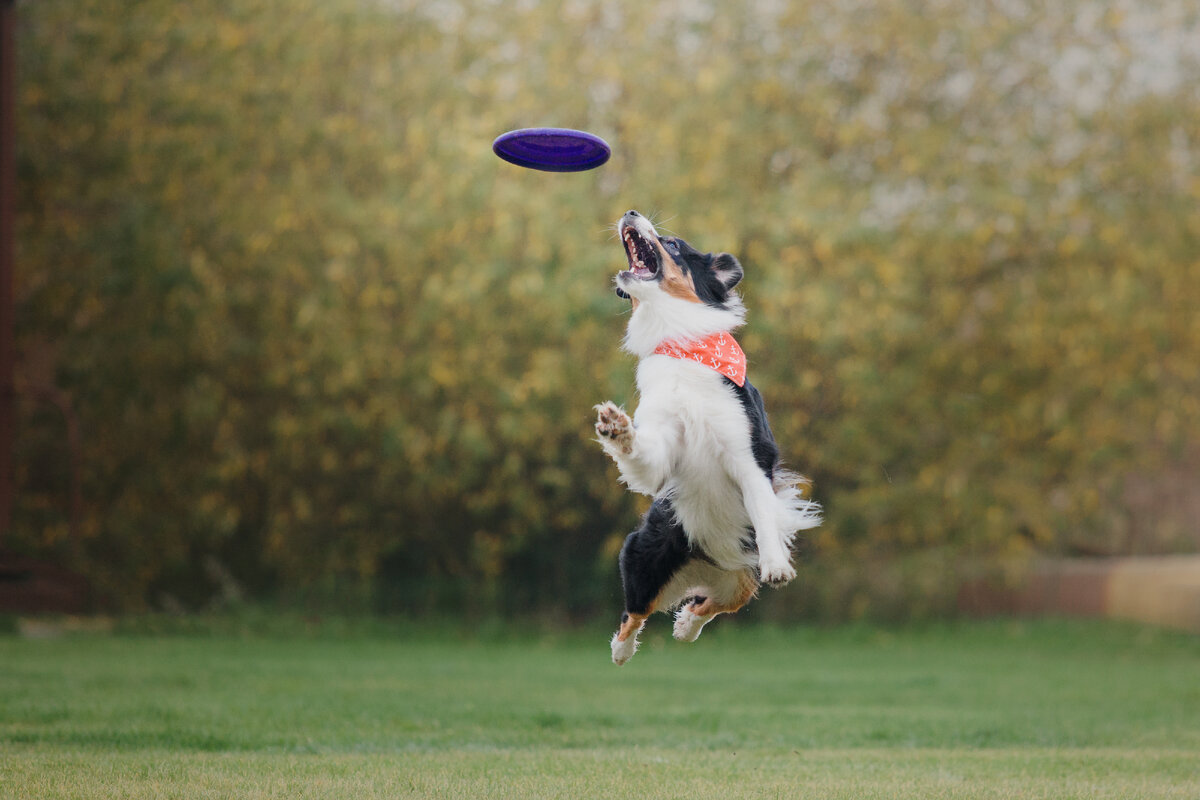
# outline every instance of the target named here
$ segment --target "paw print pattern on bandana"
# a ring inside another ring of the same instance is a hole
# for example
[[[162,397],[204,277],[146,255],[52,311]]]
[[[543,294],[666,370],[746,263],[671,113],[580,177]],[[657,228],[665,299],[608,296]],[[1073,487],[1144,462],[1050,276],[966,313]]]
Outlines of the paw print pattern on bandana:
[[[744,385],[746,374],[746,356],[734,338],[728,333],[720,332],[701,340],[693,341],[669,341],[659,345],[654,352],[660,354],[683,360],[692,360],[727,377],[740,387]]]

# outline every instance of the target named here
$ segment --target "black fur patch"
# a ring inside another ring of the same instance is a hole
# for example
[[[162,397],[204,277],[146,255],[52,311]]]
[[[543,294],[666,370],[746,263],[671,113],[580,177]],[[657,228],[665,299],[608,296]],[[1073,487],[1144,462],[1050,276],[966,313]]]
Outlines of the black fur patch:
[[[668,498],[657,498],[646,514],[639,529],[628,535],[621,550],[619,561],[626,611],[635,614],[650,614],[655,600],[672,577],[695,553],[689,545],[684,528],[676,521],[674,511]]]
[[[760,393],[748,380],[741,387],[726,377],[722,376],[726,385],[732,389],[740,401],[750,423],[752,451],[759,467],[772,481],[779,464],[779,450],[769,425],[766,409]]]
[[[728,254],[701,253],[681,238],[672,237],[660,239],[662,245],[675,263],[691,278],[699,299],[706,304],[720,307],[725,305],[734,286],[742,279],[742,268],[735,258]]]

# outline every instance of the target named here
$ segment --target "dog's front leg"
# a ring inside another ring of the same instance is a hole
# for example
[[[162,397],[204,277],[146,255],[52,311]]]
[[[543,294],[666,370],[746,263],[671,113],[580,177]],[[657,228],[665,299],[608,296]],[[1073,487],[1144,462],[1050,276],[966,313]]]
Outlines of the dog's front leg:
[[[760,581],[773,586],[781,586],[796,577],[796,571],[790,562],[788,544],[780,529],[778,522],[778,501],[770,481],[763,473],[753,468],[746,468],[740,480],[745,507],[752,524],[759,553]]]
[[[609,401],[596,406],[597,420],[595,427],[601,445],[617,464],[623,481],[634,491],[653,496],[658,494],[667,478],[671,460],[671,445],[670,438],[661,426],[651,425],[636,430],[633,422],[625,411]]]

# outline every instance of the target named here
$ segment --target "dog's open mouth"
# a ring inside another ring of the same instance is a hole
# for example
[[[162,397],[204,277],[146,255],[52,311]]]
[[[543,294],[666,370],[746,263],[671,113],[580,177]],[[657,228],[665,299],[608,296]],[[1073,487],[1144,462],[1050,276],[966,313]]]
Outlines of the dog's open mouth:
[[[659,256],[655,247],[632,226],[625,226],[622,232],[622,237],[625,247],[631,274],[641,280],[651,280],[659,273]]]

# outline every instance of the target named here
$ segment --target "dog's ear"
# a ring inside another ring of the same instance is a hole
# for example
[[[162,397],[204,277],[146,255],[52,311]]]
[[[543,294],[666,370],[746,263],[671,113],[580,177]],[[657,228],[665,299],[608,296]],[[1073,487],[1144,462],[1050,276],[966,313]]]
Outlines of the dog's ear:
[[[712,268],[717,277],[724,285],[726,289],[730,290],[740,282],[744,275],[744,271],[738,260],[732,255],[728,253],[721,253],[714,257]]]

